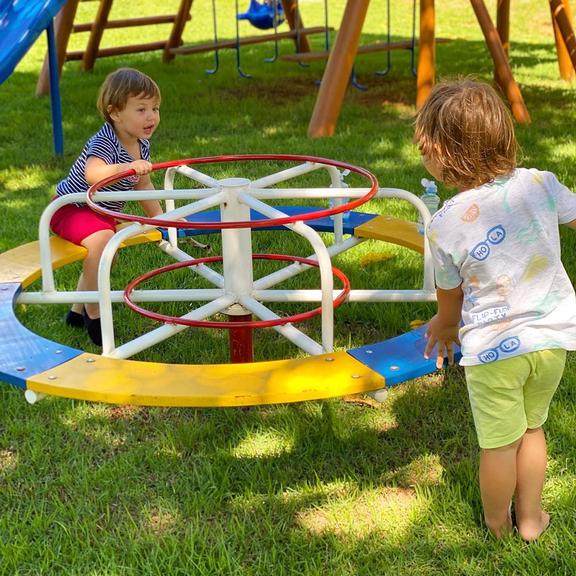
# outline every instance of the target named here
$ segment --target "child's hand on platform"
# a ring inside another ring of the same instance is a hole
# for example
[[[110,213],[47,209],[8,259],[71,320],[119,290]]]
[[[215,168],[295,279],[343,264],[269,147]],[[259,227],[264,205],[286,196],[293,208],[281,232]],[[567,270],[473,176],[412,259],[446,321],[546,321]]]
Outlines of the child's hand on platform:
[[[444,358],[447,357],[449,366],[454,363],[454,350],[453,343],[460,344],[458,336],[459,330],[459,325],[446,325],[440,321],[437,314],[429,322],[425,335],[427,339],[427,343],[424,353],[424,357],[428,359],[436,346],[437,349],[436,354],[436,365],[438,369],[443,368],[444,362]]]

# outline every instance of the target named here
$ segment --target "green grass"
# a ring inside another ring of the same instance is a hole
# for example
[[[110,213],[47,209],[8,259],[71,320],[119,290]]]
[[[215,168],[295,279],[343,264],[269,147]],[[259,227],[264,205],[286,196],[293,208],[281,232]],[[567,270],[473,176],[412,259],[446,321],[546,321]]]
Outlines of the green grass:
[[[239,410],[208,410],[120,407],[49,398],[30,408],[18,389],[0,387],[0,574],[13,575],[321,575],[576,575],[576,412],[576,362],[571,354],[564,379],[552,405],[548,424],[549,476],[543,499],[553,518],[551,530],[529,547],[516,538],[494,541],[483,528],[476,470],[478,452],[461,369],[457,368],[396,387],[379,409],[337,400]],[[0,163],[0,251],[35,240],[39,216],[87,138],[101,126],[95,108],[96,91],[106,74],[122,64],[139,68],[156,78],[163,92],[162,123],[152,142],[154,161],[222,154],[269,153],[311,154],[345,161],[373,170],[382,185],[417,191],[425,173],[411,141],[415,91],[408,53],[392,53],[393,69],[385,79],[372,74],[386,64],[382,54],[361,58],[357,65],[358,79],[369,91],[349,90],[335,137],[312,141],[305,137],[323,65],[264,64],[272,46],[247,47],[242,53],[244,69],[255,76],[250,81],[237,78],[233,51],[221,53],[221,72],[210,78],[203,71],[214,63],[212,54],[176,58],[170,65],[162,64],[158,52],[98,60],[93,72],[83,73],[76,62],[65,65],[62,81],[65,157],[53,158],[48,99],[33,97],[45,47],[41,38],[0,89]],[[534,122],[517,128],[525,165],[552,170],[570,187],[575,188],[573,125],[576,120],[573,87],[559,80],[547,3],[525,0],[512,3],[511,61]],[[492,66],[470,6],[450,0],[437,5],[438,36],[455,39],[437,47],[438,77],[469,73],[489,81]],[[422,260],[402,249],[372,241],[335,260],[357,288],[419,286]],[[345,349],[408,331],[410,320],[429,318],[434,308],[424,304],[345,305],[337,311],[336,348]],[[185,333],[139,356],[146,359],[189,363],[226,361],[226,334],[204,330]],[[35,332],[92,352],[85,334],[63,327],[64,306],[18,307],[19,318]],[[113,285],[119,287],[138,274],[168,261],[149,245],[124,252],[114,271]],[[299,352],[268,329],[256,334],[257,359],[298,356]],[[185,42],[207,41],[211,36],[210,0],[196,0]],[[285,234],[255,234],[255,249],[308,255],[304,243]],[[164,27],[105,32],[103,45],[157,40],[167,35]],[[372,2],[363,41],[381,38],[385,23],[383,3]],[[393,36],[409,36],[411,3],[393,4]],[[118,306],[119,336],[126,339],[149,324]],[[220,35],[228,38],[234,33],[233,0],[218,1]],[[415,220],[416,214],[402,203],[381,201],[365,208]],[[563,231],[564,262],[572,279],[576,277],[576,243],[569,231]],[[322,1],[301,0],[306,25],[322,23]],[[58,286],[72,290],[80,267],[71,265],[57,273]],[[213,168],[218,175],[251,175],[257,171],[245,165]],[[360,266],[362,257],[383,251],[395,254],[394,260]],[[112,18],[134,15],[134,3],[116,0]],[[330,1],[330,20],[337,27],[344,1]],[[138,1],[139,16],[156,13],[156,1]],[[78,21],[90,19],[96,3],[81,3]],[[297,281],[310,288],[318,284],[313,273]],[[173,273],[157,281],[169,286],[183,277]],[[70,48],[82,49],[86,36],[75,35]],[[303,328],[317,335],[318,321]],[[282,305],[283,313],[303,308]],[[290,53],[290,43],[282,43],[281,52]],[[218,253],[218,238],[209,238]]]

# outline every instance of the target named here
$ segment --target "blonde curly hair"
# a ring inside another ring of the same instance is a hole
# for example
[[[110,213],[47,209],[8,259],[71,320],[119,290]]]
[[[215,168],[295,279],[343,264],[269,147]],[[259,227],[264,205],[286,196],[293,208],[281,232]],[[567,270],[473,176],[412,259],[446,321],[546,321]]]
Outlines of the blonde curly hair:
[[[414,140],[422,155],[432,159],[440,169],[443,183],[462,189],[469,189],[492,181],[497,177],[511,173],[517,166],[518,145],[510,112],[498,94],[490,85],[469,79],[440,82],[432,90],[428,98],[416,115]]]

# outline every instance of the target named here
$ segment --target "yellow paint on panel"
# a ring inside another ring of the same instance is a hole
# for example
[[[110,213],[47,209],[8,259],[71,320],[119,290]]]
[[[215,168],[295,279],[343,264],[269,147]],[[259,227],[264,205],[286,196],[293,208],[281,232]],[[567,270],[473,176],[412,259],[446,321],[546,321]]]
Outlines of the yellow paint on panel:
[[[354,235],[358,237],[376,239],[400,245],[416,251],[422,253],[424,252],[424,239],[423,235],[418,233],[417,223],[382,215],[376,217],[361,225],[355,228]]]
[[[41,276],[39,241],[35,241],[17,247],[4,253],[0,254],[0,283],[21,283],[24,289]],[[86,254],[86,249],[61,238],[57,236],[51,236],[50,241],[53,270],[84,258]],[[161,240],[161,232],[155,229],[129,239],[121,247]]]
[[[241,364],[203,365],[177,365],[107,358],[85,353],[57,367],[34,376],[27,381],[28,388],[39,393],[70,398],[110,403],[158,406],[220,407],[294,402],[335,397],[384,388],[384,378],[343,351],[336,353],[297,359]]]

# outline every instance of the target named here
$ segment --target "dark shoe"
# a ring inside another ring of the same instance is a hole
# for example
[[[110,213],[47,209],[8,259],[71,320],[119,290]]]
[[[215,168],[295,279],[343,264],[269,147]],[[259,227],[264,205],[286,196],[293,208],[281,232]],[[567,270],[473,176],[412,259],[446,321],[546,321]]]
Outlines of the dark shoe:
[[[91,320],[84,309],[83,317],[84,325],[86,328],[89,336],[93,343],[98,346],[102,346],[101,323],[100,318],[92,319]]]
[[[73,311],[74,310],[69,310],[65,318],[65,322],[68,326],[76,328],[84,327],[85,326],[83,314],[78,313]]]

